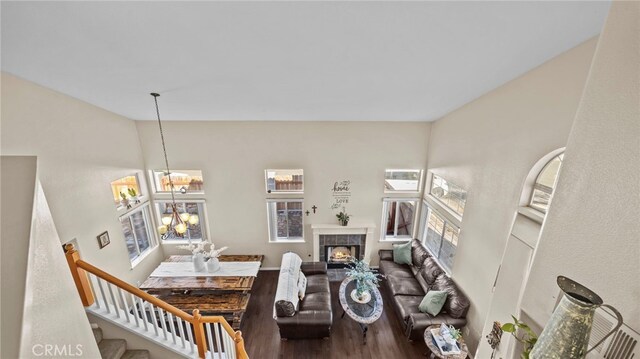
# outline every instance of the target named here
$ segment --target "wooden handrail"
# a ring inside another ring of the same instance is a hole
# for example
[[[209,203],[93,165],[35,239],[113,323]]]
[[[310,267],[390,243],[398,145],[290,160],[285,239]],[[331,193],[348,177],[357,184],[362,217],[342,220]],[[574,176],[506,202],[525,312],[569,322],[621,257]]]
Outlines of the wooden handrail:
[[[226,320],[220,321],[213,320],[218,317],[209,316],[207,317],[202,317],[201,321],[204,323],[220,323],[228,333],[234,333],[232,336],[235,344],[236,350],[236,354],[239,359],[250,359],[246,351],[244,344],[244,340],[242,336],[242,332],[238,330],[239,331],[234,331],[232,327],[228,323]]]
[[[237,357],[240,359],[249,359],[244,346],[244,342],[241,331],[234,331],[223,316],[201,316],[198,309],[194,309],[191,315],[164,301],[147,293],[132,285],[80,259],[78,253],[71,243],[65,246],[65,254],[77,288],[84,306],[89,306],[93,304],[95,300],[89,282],[87,272],[92,274],[138,297],[167,312],[172,314],[193,325],[194,329],[194,335],[198,349],[198,354],[200,358],[205,358],[207,350],[207,343],[204,330],[204,323],[220,323],[225,330],[232,338],[235,344]]]
[[[161,300],[139,289],[132,285],[117,278],[82,260],[78,260],[76,263],[78,267],[83,269],[128,292],[174,315],[179,317],[184,320],[192,323],[194,320],[193,316],[181,310],[176,307]]]

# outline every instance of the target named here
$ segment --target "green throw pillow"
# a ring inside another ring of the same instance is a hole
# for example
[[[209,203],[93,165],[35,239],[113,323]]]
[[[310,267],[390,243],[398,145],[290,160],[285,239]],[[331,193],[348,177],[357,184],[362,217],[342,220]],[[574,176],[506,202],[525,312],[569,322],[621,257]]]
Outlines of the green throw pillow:
[[[421,302],[418,307],[419,311],[430,314],[434,316],[438,315],[442,309],[445,303],[447,296],[447,292],[443,291],[434,291],[432,290],[427,293]]]
[[[412,245],[411,241],[404,244],[393,245],[393,259],[395,263],[402,264],[406,264],[411,265],[412,263],[411,251]]]

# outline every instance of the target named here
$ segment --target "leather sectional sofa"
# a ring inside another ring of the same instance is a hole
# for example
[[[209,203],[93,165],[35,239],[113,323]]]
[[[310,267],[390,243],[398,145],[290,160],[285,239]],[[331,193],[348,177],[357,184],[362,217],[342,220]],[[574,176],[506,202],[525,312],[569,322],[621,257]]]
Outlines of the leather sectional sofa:
[[[274,317],[279,328],[281,339],[324,338],[330,336],[330,331],[333,319],[331,303],[331,296],[328,276],[327,275],[327,264],[324,262],[303,262],[299,268],[304,274],[307,280],[306,292],[304,298],[297,303],[297,307],[293,313],[285,313],[281,308],[284,303],[277,301],[274,304]],[[283,277],[288,275],[281,270],[279,282],[283,280]]]
[[[439,325],[443,323],[454,326],[459,329],[465,326],[467,322],[466,317],[470,304],[468,299],[457,286],[450,277],[448,277],[425,248],[418,240],[414,239],[412,243],[412,265],[398,264],[393,261],[393,250],[379,250],[380,259],[379,271],[386,276],[383,282],[390,297],[391,302],[405,329],[406,336],[411,340],[422,340],[424,331],[429,325]],[[418,306],[428,290],[438,290],[447,292],[447,299],[441,312],[436,317],[419,311]]]

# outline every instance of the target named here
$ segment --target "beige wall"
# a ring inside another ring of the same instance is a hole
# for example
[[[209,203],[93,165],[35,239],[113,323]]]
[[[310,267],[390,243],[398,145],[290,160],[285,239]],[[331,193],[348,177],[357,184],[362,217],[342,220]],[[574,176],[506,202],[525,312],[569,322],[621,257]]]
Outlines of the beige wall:
[[[121,213],[116,210],[111,193],[110,182],[120,177],[134,173],[143,173],[144,164],[135,125],[133,121],[6,73],[2,73],[2,116],[1,150],[3,155],[34,155],[38,157],[39,178],[47,198],[60,239],[64,243],[76,237],[82,257],[89,262],[133,283],[146,277],[162,258],[162,250],[158,249],[144,261],[132,270],[118,217]],[[110,233],[111,244],[100,250],[95,236],[106,230]]]
[[[60,248],[60,241],[42,188],[39,181],[36,188],[34,212],[28,260],[22,333],[20,348],[20,358],[36,357],[45,352],[47,345],[51,345],[60,352],[65,353],[62,357],[82,356],[88,358],[98,358],[100,354],[87,317],[77,292],[75,284],[69,273],[69,269],[64,255]]]
[[[45,196],[37,179],[37,167],[36,158],[31,156],[1,156],[2,192],[2,346],[0,352],[1,358],[31,358],[43,353],[47,344],[59,352],[64,351],[65,355],[57,355],[57,357],[70,357],[82,354],[86,357],[99,357],[98,347],[92,335],[88,321],[68,269]]]
[[[171,168],[176,169],[202,169],[204,177],[210,232],[215,245],[230,247],[227,253],[260,253],[266,255],[265,267],[279,267],[281,256],[285,251],[296,251],[304,260],[310,260],[312,251],[312,235],[309,225],[316,223],[336,223],[335,211],[330,210],[332,198],[330,191],[335,181],[347,179],[352,181],[352,197],[346,211],[352,215],[352,221],[371,221],[379,227],[381,218],[384,168],[425,168],[430,123],[374,122],[163,122]],[[304,168],[305,181],[304,208],[310,210],[313,205],[318,206],[318,212],[305,217],[305,244],[268,244],[266,197],[263,171],[268,168]],[[148,169],[160,169],[164,166],[157,123],[138,121],[137,126]],[[377,263],[377,249],[381,247],[390,248],[390,244],[379,244],[379,228],[375,228],[375,241],[368,244],[375,254],[372,259],[373,264]],[[167,248],[166,253],[176,253],[175,249]]]
[[[549,317],[559,294],[555,279],[557,275],[565,275],[585,285],[600,295],[607,302],[620,310],[629,326],[640,332],[640,224],[637,211],[640,207],[640,5],[636,2],[614,2],[599,42],[585,91],[568,141],[566,153],[553,202],[545,223],[525,294],[523,309],[535,320],[543,325]]]
[[[36,157],[8,157],[2,156],[0,160],[1,190],[1,234],[0,238],[1,258],[0,264],[2,289],[1,294],[1,307],[2,319],[0,329],[1,337],[0,358],[17,358],[19,355],[25,293],[25,286],[29,245],[31,230],[31,218],[33,211],[36,176]]]
[[[468,190],[468,194],[452,276],[472,300],[472,306],[468,316],[468,341],[473,352],[479,339],[485,337],[481,332],[490,304],[492,286],[519,202],[525,179],[536,162],[546,154],[565,145],[586,79],[596,43],[595,38],[555,58],[537,68],[489,93],[435,122],[432,127],[428,160],[430,170]]]

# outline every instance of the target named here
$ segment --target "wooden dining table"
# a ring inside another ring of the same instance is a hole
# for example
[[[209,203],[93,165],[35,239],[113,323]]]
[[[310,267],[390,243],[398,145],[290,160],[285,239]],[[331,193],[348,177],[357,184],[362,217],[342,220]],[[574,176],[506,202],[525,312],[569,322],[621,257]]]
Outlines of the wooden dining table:
[[[221,293],[228,292],[236,292],[249,293],[255,280],[254,276],[219,276],[215,277],[205,276],[187,276],[165,277],[158,277],[150,276],[140,285],[140,289],[153,294],[159,294],[195,292]],[[262,263],[264,259],[264,255],[221,255],[219,258],[220,262],[258,262]],[[190,262],[193,258],[188,255],[172,255],[165,262]]]
[[[164,301],[190,314],[195,309],[199,309],[202,315],[221,315],[229,322],[233,329],[238,330],[250,299],[250,292],[255,280],[253,276],[151,276],[139,287],[142,289]],[[263,262],[265,255],[221,255],[219,258],[220,262]],[[165,262],[192,262],[192,257],[188,255],[173,255],[166,259]]]

